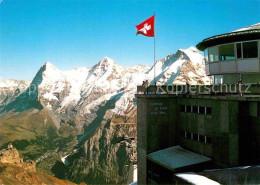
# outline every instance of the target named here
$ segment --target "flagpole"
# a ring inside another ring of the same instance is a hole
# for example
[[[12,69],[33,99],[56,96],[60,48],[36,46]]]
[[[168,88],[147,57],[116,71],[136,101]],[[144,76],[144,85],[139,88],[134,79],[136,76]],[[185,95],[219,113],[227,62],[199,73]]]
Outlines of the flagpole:
[[[156,87],[156,79],[155,81],[156,73],[156,54],[155,50],[156,51],[155,43],[156,39],[155,41],[156,32],[155,29],[156,31],[156,25],[155,27],[156,23],[155,12],[154,13],[154,82]]]

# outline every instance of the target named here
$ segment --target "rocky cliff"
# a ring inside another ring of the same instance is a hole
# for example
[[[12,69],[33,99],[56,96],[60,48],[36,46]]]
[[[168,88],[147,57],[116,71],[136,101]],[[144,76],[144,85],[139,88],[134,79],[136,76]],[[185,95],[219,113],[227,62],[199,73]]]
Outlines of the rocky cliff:
[[[73,185],[74,183],[67,181],[60,180],[56,178],[49,175],[44,174],[36,170],[35,163],[32,161],[28,162],[30,163],[23,162],[23,159],[19,157],[19,153],[16,148],[13,147],[9,145],[6,149],[0,151],[0,184],[27,184],[25,185],[32,184],[39,184],[46,185],[48,184]]]

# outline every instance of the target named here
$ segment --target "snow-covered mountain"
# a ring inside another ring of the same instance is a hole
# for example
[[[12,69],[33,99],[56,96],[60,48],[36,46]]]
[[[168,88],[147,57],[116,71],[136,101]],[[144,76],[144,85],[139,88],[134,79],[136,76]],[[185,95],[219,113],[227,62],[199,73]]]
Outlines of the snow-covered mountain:
[[[96,157],[103,153],[106,157],[102,160],[106,160],[105,164],[118,163],[111,154],[115,154],[120,150],[125,150],[126,159],[131,161],[137,159],[131,148],[135,148],[137,144],[130,141],[121,141],[126,143],[123,148],[119,145],[115,144],[111,144],[114,139],[129,137],[137,137],[133,130],[129,132],[122,129],[114,130],[107,121],[112,119],[120,117],[124,120],[130,120],[135,121],[136,111],[135,95],[137,85],[141,85],[144,80],[148,80],[153,85],[156,80],[157,85],[174,84],[209,84],[209,79],[205,74],[205,67],[203,58],[195,48],[192,47],[184,50],[180,49],[175,54],[171,54],[164,58],[157,61],[155,66],[136,65],[128,67],[120,65],[108,57],[104,58],[91,68],[87,67],[76,68],[69,71],[61,71],[49,62],[46,62],[39,70],[31,82],[13,81],[14,80],[0,82],[0,115],[10,114],[14,112],[21,112],[33,109],[42,109],[47,112],[58,130],[64,129],[63,125],[69,125],[76,129],[78,137],[78,143],[84,142],[85,156],[93,156],[88,159],[87,164],[91,162],[100,162],[101,158]],[[156,67],[156,77],[154,82],[154,67]],[[101,143],[105,146],[100,150]],[[89,166],[86,171],[92,170]],[[91,166],[95,169],[95,164]],[[77,174],[76,175],[70,178],[75,178]],[[107,127],[111,127],[108,131]],[[95,151],[92,147],[96,147]],[[20,93],[13,93],[16,91]],[[79,166],[75,163],[74,165]]]
[[[31,82],[31,81],[16,80],[10,79],[12,80],[8,80],[0,81],[0,112],[1,110],[1,109],[11,102],[20,95],[24,91],[28,88]]]
[[[33,99],[40,102],[42,106],[50,111],[55,118],[56,126],[60,127],[61,124],[71,120],[71,117],[74,117],[74,123],[81,132],[83,127],[82,120],[88,124],[95,118],[95,113],[99,108],[103,104],[109,100],[114,99],[116,100],[115,106],[113,112],[121,115],[126,113],[133,108],[136,90],[136,85],[141,85],[144,80],[148,80],[152,84],[154,84],[154,67],[139,65],[129,67],[121,66],[111,59],[106,57],[91,68],[86,67],[76,68],[70,71],[62,71],[58,69],[49,62],[46,62],[40,69],[32,81],[29,90],[25,93],[29,93],[32,97],[26,97],[25,94],[23,99]],[[209,83],[209,79],[205,74],[203,58],[195,48],[192,47],[185,50],[180,49],[174,54],[168,55],[167,57],[157,61],[156,66],[156,81],[158,85],[171,84],[184,84],[187,82],[190,84],[205,84]],[[16,98],[28,86],[28,82],[24,82],[9,80],[0,82],[1,94],[0,104],[2,108],[2,112],[13,111],[19,107],[19,102],[14,106],[9,107],[5,110],[3,107]],[[7,99],[7,92],[16,90],[19,89],[19,93],[14,93],[13,97]],[[24,109],[31,108],[24,105],[25,101],[20,101],[23,105]]]

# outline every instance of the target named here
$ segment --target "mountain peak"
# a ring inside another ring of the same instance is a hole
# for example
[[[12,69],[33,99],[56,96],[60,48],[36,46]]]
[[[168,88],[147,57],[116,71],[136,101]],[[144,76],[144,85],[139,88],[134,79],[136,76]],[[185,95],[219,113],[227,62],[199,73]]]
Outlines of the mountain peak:
[[[53,64],[48,61],[46,62],[44,62],[46,63],[42,66],[46,68],[44,69],[56,69],[56,68]]]
[[[102,59],[105,60],[112,60],[112,59],[106,56]]]
[[[108,57],[105,57],[101,60],[100,61],[96,66],[99,68],[97,69],[102,69],[100,68],[107,70],[109,68],[110,68],[116,64],[116,62],[112,60],[112,59]]]
[[[100,62],[100,64],[115,64],[115,62],[113,61],[114,60],[108,57],[104,57]]]
[[[191,50],[191,51],[199,53],[198,52],[198,50],[193,46],[190,47],[186,50]]]
[[[41,84],[41,83],[43,79],[43,77],[51,78],[55,78],[57,75],[59,71],[54,65],[47,61],[44,65],[41,66],[41,67],[34,78],[32,82],[32,84],[37,84],[37,85]]]

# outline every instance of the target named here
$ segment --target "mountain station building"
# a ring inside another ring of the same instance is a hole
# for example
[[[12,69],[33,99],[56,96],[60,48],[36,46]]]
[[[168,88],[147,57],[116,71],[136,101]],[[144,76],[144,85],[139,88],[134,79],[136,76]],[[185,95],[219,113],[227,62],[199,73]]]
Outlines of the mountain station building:
[[[195,86],[195,92],[181,86],[173,86],[172,88],[183,89],[177,93],[170,93],[161,90],[169,88],[164,86],[159,87],[153,86],[137,86],[137,96],[138,163],[138,184],[201,184],[227,184],[231,179],[233,183],[244,184],[260,184],[260,167],[256,165],[260,163],[260,46],[260,23],[231,32],[215,36],[205,39],[196,46],[200,51],[204,51],[206,72],[211,79],[211,85]]]

